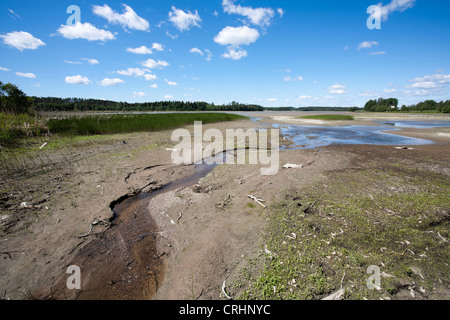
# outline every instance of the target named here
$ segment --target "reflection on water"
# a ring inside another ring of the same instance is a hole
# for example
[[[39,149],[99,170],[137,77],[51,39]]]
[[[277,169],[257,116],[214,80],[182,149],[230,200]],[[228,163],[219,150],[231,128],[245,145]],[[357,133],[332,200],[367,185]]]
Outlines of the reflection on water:
[[[333,127],[308,126],[294,125],[273,125],[280,128],[282,134],[288,136],[289,140],[293,141],[295,145],[289,148],[300,149],[313,149],[333,145],[363,144],[370,145],[420,145],[433,144],[433,142],[428,140],[406,137],[382,131],[390,131],[401,130],[395,128],[416,128],[420,129],[438,127],[450,127],[450,122],[442,121],[431,122],[411,121],[397,121],[393,122],[377,122],[381,125],[375,126],[369,126],[357,125]]]

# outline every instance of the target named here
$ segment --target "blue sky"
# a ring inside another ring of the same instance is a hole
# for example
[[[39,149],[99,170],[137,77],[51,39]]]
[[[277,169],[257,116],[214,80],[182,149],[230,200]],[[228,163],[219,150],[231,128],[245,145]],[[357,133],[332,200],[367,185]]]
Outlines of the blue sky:
[[[450,1],[446,0],[373,0],[336,1],[301,0],[297,1],[247,0],[146,1],[142,0],[104,1],[8,1],[0,0],[0,81],[14,83],[30,96],[78,97],[134,102],[170,100],[203,101],[219,104],[235,101],[272,107],[287,106],[363,106],[367,99],[397,97],[401,104],[410,104],[429,99],[450,100]],[[369,29],[367,8],[378,4],[381,29]],[[66,12],[71,4],[80,7],[80,19],[66,20],[73,15]]]

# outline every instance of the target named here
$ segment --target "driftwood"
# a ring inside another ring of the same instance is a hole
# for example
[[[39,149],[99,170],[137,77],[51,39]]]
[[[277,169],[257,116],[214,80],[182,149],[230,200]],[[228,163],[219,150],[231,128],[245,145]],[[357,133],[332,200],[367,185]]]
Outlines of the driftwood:
[[[341,289],[327,297],[326,297],[321,300],[342,300],[345,292],[345,289]]]
[[[266,205],[265,205],[260,202],[265,202],[265,201],[256,197],[252,195],[248,195],[249,199],[250,198],[263,207],[266,208]]]
[[[222,292],[225,297],[230,300],[232,300],[232,299],[226,292],[226,281],[225,279],[222,285]]]

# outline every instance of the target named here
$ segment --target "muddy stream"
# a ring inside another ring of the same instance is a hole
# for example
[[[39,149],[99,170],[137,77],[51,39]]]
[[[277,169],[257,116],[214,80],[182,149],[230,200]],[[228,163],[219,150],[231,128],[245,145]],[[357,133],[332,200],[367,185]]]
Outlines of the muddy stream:
[[[167,241],[153,218],[149,203],[154,198],[165,193],[179,189],[193,186],[206,176],[218,165],[216,160],[221,158],[226,162],[226,153],[221,153],[211,159],[215,162],[209,165],[206,161],[196,166],[194,174],[185,178],[170,183],[150,193],[144,193],[133,196],[125,196],[110,204],[115,216],[111,220],[111,227],[99,237],[82,247],[71,264],[79,266],[82,273],[82,289],[73,296],[67,296],[67,291],[63,282],[56,287],[65,292],[63,298],[86,300],[135,300],[152,299],[163,281],[165,272],[165,266],[164,259],[167,253],[158,249],[158,242]]]

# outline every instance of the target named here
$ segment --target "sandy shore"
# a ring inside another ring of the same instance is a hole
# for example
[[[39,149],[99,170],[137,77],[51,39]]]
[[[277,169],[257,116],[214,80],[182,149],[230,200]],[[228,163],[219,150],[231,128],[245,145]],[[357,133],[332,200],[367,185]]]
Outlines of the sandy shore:
[[[391,146],[361,146],[324,148],[322,152],[311,150],[288,150],[280,152],[280,167],[287,163],[301,164],[303,169],[281,169],[276,176],[260,176],[260,165],[220,165],[197,184],[173,190],[149,199],[145,216],[157,224],[157,256],[141,256],[149,238],[130,246],[130,233],[109,223],[114,216],[110,206],[115,200],[153,186],[155,190],[169,183],[193,175],[194,166],[177,166],[172,164],[169,151],[175,144],[169,140],[172,132],[164,132],[121,135],[92,141],[69,144],[53,150],[43,150],[49,161],[65,154],[66,160],[46,171],[5,178],[1,183],[2,232],[0,236],[0,296],[4,299],[48,298],[65,299],[220,299],[223,281],[236,275],[249,258],[261,252],[261,237],[266,221],[260,213],[264,208],[247,196],[252,194],[269,205],[281,198],[286,190],[304,188],[320,180],[327,171],[350,169],[360,162],[369,161],[363,155],[369,151],[373,158],[402,157],[402,153]],[[416,147],[414,157],[428,157],[430,153],[445,164],[438,169],[448,174],[448,156],[450,149],[450,138],[448,129],[407,130],[394,132],[403,135],[434,140],[437,145]],[[81,268],[82,290],[67,290],[67,267],[75,264]],[[293,119],[289,114],[250,114],[255,117],[263,116],[265,122],[306,124],[303,120]],[[252,120],[204,126],[204,129],[252,128],[260,126]],[[152,270],[155,259],[163,263],[158,270]],[[371,123],[367,117],[357,118],[356,123]],[[425,120],[450,119],[431,115]],[[307,122],[316,125],[328,125],[321,122]],[[419,119],[415,116],[406,119]]]

